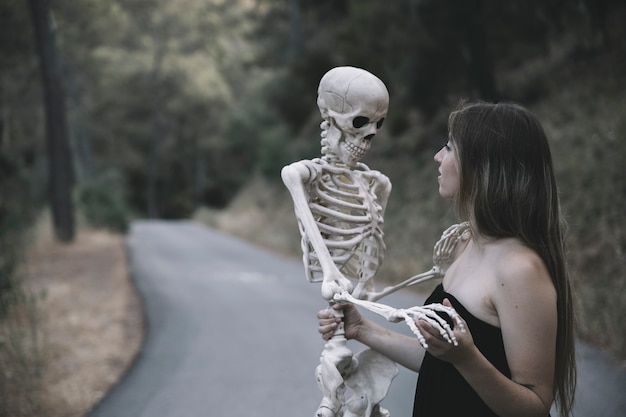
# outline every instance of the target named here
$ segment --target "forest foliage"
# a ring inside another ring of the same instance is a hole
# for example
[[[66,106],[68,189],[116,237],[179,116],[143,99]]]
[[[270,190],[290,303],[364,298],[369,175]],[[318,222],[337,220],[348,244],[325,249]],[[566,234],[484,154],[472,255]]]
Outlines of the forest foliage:
[[[50,4],[63,73],[76,207],[91,224],[123,231],[133,217],[186,218],[200,207],[225,208],[252,179],[260,177],[277,185],[281,166],[295,160],[319,155],[319,121],[314,95],[321,75],[336,65],[365,67],[386,82],[391,98],[389,118],[367,162],[388,174],[395,185],[387,228],[392,244],[407,215],[418,217],[410,233],[424,235],[424,228],[434,225],[440,233],[450,219],[441,203],[432,201],[427,166],[445,134],[447,113],[461,98],[516,101],[533,109],[545,123],[554,144],[566,211],[571,215],[571,240],[581,293],[587,294],[582,307],[589,334],[610,334],[620,328],[603,312],[596,320],[593,300],[611,296],[610,308],[626,311],[626,301],[613,299],[624,289],[625,211],[624,167],[626,126],[619,114],[624,112],[626,37],[621,23],[626,17],[624,4],[616,0],[397,0],[392,3],[370,0],[50,0]],[[49,199],[42,89],[32,23],[26,1],[4,0],[0,5],[0,241],[0,285],[7,285],[19,253],[20,237]],[[600,342],[626,353],[626,342],[605,336]],[[602,291],[597,291],[581,277],[603,274]],[[424,248],[438,235],[429,230]],[[410,211],[420,201],[419,212]]]

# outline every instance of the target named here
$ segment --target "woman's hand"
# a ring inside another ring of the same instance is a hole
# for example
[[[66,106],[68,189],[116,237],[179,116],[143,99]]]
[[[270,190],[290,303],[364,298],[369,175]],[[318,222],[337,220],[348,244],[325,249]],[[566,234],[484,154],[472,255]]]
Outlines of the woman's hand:
[[[456,325],[453,330],[455,336],[458,343],[457,346],[445,340],[438,330],[431,326],[425,321],[418,318],[415,322],[424,337],[428,347],[427,351],[432,355],[437,358],[454,364],[466,360],[471,357],[472,352],[475,348],[474,342],[471,334],[465,321],[462,319],[465,329],[464,333],[460,330],[460,326]],[[442,304],[448,307],[453,307],[446,297]]]
[[[360,314],[354,306],[350,304],[340,304],[338,303],[333,305],[332,309],[338,312],[343,310],[343,318],[345,335],[347,339],[356,339],[358,334],[362,319]],[[319,323],[318,330],[324,340],[329,340],[334,334],[342,320],[342,318],[337,316],[330,308],[328,309],[318,311],[317,316]]]

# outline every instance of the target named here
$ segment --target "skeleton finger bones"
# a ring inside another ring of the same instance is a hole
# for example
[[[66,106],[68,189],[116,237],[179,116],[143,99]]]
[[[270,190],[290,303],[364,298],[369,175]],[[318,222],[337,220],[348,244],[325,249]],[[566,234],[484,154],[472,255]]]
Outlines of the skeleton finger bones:
[[[438,268],[441,275],[444,274],[453,259],[454,252],[459,241],[469,239],[469,222],[463,222],[463,223],[452,225],[442,233],[440,240],[436,242],[433,252],[433,263]]]
[[[415,320],[420,319],[425,321],[439,332],[440,334],[447,342],[457,346],[458,343],[452,327],[439,313],[446,313],[462,333],[466,331],[463,321],[461,317],[454,308],[445,306],[438,303],[429,304],[424,306],[418,306],[407,309],[396,309],[386,305],[369,301],[357,299],[347,292],[342,292],[334,295],[333,299],[338,302],[345,303],[349,303],[360,306],[383,317],[391,322],[396,322],[404,320],[416,337],[424,349],[428,349],[428,346],[423,335],[415,324]]]
[[[461,332],[465,333],[466,329],[461,317],[452,307],[448,307],[438,303],[434,303],[420,307],[415,307],[401,311],[408,326],[418,338],[423,347],[427,350],[428,346],[424,339],[423,341],[423,336],[415,324],[415,320],[420,319],[425,321],[439,331],[440,335],[449,343],[459,346],[451,325],[437,312],[446,313],[455,324],[459,328]]]

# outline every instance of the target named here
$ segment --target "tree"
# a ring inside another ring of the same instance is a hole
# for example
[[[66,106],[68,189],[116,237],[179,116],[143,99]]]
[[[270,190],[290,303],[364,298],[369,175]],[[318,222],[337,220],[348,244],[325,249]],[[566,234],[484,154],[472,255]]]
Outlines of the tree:
[[[74,239],[75,230],[72,197],[73,175],[71,157],[68,141],[65,101],[65,97],[62,84],[62,77],[56,44],[54,31],[52,25],[48,0],[30,0],[30,4],[38,53],[40,59],[46,119],[46,130],[49,171],[49,195],[55,233],[58,240],[68,243]]]

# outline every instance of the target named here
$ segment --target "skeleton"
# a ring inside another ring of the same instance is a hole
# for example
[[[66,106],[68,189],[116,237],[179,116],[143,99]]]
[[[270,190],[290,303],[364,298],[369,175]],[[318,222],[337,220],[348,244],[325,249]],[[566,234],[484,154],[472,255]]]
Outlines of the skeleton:
[[[457,243],[465,233],[466,227],[458,225],[447,230],[435,247],[433,259],[435,266],[428,272],[414,276],[402,283],[376,293],[373,280],[384,259],[383,218],[391,190],[391,182],[385,175],[370,168],[360,161],[370,149],[373,138],[381,127],[387,114],[389,97],[384,83],[368,71],[352,67],[337,67],[326,73],[320,81],[317,102],[322,118],[322,157],[293,163],[283,168],[281,176],[292,197],[302,239],[303,262],[307,279],[311,282],[321,282],[322,297],[330,303],[353,303],[380,315],[393,322],[404,321],[426,349],[426,342],[415,324],[416,317],[425,320],[440,332],[445,339],[456,344],[452,328],[437,312],[445,313],[461,327],[460,317],[453,309],[439,304],[403,309],[395,309],[375,301],[401,288],[441,276],[449,264]],[[390,414],[379,405],[398,371],[395,363],[377,352],[366,350],[354,356],[347,345],[342,322],[325,346],[315,373],[323,398],[315,416],[322,417],[382,417]],[[354,394],[348,401],[344,399],[346,387],[351,388]],[[330,309],[335,314],[341,317],[343,313]]]

